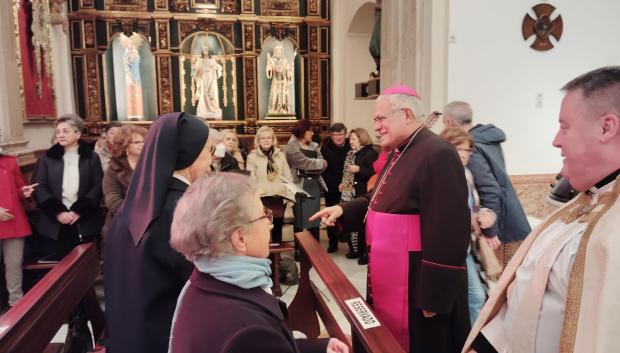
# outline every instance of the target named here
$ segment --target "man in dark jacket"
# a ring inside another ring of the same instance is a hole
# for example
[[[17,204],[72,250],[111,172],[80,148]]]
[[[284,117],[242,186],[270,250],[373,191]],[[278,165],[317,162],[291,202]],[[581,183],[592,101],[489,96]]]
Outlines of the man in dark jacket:
[[[327,162],[327,167],[322,175],[328,189],[325,193],[325,203],[327,207],[339,204],[341,200],[341,194],[339,187],[342,181],[344,164],[347,152],[351,149],[346,135],[347,130],[344,124],[340,123],[335,123],[329,129],[330,137],[324,140],[321,150],[323,157]],[[337,251],[339,236],[335,227],[328,227],[327,229],[329,244],[327,251],[330,253]]]
[[[467,166],[473,174],[475,186],[479,194],[481,205],[491,209],[497,214],[498,220],[493,227],[483,230],[482,233],[493,247],[501,252],[504,268],[524,238],[531,232],[531,228],[506,171],[504,155],[500,144],[506,140],[505,132],[491,124],[484,125],[480,124],[473,126],[473,113],[470,105],[466,102],[454,101],[446,105],[443,114],[444,124],[448,127],[458,127],[471,134],[475,143],[474,151]]]

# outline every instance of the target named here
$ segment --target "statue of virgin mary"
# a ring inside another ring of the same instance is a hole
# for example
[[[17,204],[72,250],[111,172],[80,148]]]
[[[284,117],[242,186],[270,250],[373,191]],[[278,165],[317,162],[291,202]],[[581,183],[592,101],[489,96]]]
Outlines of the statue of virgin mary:
[[[127,120],[144,120],[143,104],[142,87],[140,73],[140,56],[137,48],[132,36],[125,41],[125,50],[123,56],[123,60],[125,75],[125,82],[127,102]]]

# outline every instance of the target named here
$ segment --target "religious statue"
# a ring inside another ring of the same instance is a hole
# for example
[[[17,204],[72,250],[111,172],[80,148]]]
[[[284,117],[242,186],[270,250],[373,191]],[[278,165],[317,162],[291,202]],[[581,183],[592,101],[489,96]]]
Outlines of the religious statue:
[[[133,35],[125,41],[125,49],[123,57],[123,63],[125,74],[125,80],[127,103],[127,120],[144,120],[143,105],[142,89],[140,73],[140,56],[136,44],[136,40],[140,45],[141,43],[138,36]]]
[[[202,48],[202,55],[192,65],[192,104],[197,106],[197,111],[196,115],[205,119],[213,119],[222,120],[222,111],[220,107],[218,88],[218,80],[222,75],[222,66],[215,61],[209,54],[209,47],[205,43]]]
[[[375,9],[375,15],[374,13],[375,20],[374,27],[372,32],[371,39],[369,46],[369,51],[375,62],[376,66],[376,73],[371,71],[370,78],[378,78],[380,75],[380,67],[381,45],[381,0],[376,0]]]
[[[291,99],[289,90],[289,86],[293,83],[294,71],[294,64],[289,63],[283,54],[283,47],[280,45],[274,47],[273,56],[268,54],[266,73],[267,78],[272,80],[269,98],[268,110],[268,114],[283,115],[288,115],[292,113],[291,108]]]

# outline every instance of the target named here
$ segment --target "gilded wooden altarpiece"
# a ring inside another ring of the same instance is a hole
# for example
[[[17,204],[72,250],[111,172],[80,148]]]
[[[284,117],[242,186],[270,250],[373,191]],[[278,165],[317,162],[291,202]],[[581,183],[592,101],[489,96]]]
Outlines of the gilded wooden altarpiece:
[[[117,118],[111,111],[116,108],[111,88],[115,84],[109,78],[112,65],[110,51],[115,38],[139,36],[140,53],[149,52],[153,59],[143,60],[153,62],[152,87],[143,82],[142,93],[144,97],[156,97],[154,114],[145,117],[142,123],[147,125],[159,115],[184,109],[188,107],[187,90],[188,62],[195,53],[184,48],[192,47],[187,43],[198,38],[215,38],[229,49],[215,57],[228,73],[220,98],[227,101],[229,105],[221,120],[211,120],[210,124],[224,128],[233,128],[242,134],[253,134],[260,125],[270,125],[279,133],[288,133],[295,120],[266,120],[264,114],[264,97],[269,88],[264,86],[264,57],[274,43],[286,42],[294,50],[296,119],[308,118],[324,132],[330,124],[331,74],[330,25],[329,0],[75,0],[71,0],[69,16],[74,82],[78,111],[92,126],[99,126]],[[150,75],[140,67],[140,73]],[[262,53],[265,42],[269,44]]]

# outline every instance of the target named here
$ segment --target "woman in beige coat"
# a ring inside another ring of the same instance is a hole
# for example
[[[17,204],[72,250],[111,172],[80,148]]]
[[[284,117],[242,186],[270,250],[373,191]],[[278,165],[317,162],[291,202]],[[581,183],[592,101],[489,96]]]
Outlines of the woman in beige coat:
[[[284,199],[294,200],[294,195],[290,195],[286,187],[282,181],[281,176],[290,181],[292,177],[284,152],[277,147],[277,140],[273,129],[267,126],[263,126],[258,129],[254,141],[255,149],[248,155],[246,165],[247,170],[258,183],[261,194],[261,199],[264,206],[272,210],[274,217],[272,235],[272,242],[277,243],[281,242],[282,238],[282,230],[285,210]]]

